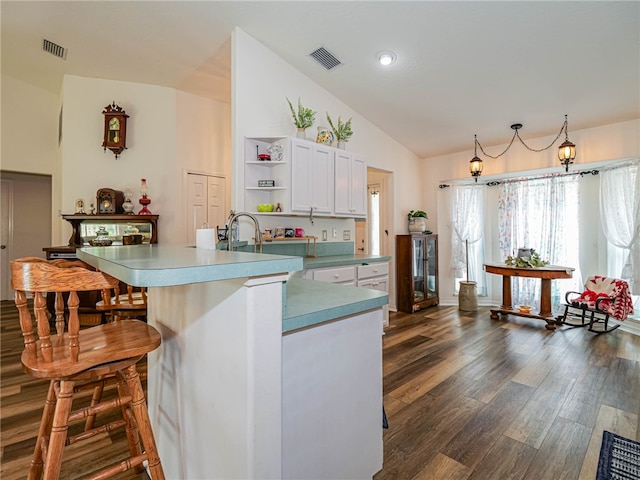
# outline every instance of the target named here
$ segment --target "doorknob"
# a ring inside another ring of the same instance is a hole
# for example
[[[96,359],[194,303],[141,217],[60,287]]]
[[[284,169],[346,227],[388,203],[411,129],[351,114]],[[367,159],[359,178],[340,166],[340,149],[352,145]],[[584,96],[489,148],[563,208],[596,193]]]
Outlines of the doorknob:
[[[0,249],[6,249],[6,245],[0,245]]]

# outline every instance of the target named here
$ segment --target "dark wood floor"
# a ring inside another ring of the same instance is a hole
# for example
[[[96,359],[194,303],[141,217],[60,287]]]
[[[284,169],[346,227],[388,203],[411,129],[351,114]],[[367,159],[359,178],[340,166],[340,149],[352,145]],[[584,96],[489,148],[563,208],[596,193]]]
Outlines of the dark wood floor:
[[[384,400],[390,428],[384,432],[384,468],[374,479],[450,479],[527,479],[544,480],[567,479],[594,479],[602,432],[606,429],[636,440],[640,437],[640,337],[618,330],[609,334],[595,335],[585,330],[562,327],[554,332],[546,331],[543,322],[514,317],[497,321],[490,320],[488,309],[482,308],[476,314],[464,315],[454,307],[437,307],[413,314],[392,314],[384,339]],[[47,385],[23,374],[19,361],[22,343],[14,305],[10,302],[2,302],[1,337],[1,435],[2,461],[0,475],[4,480],[25,478]],[[122,434],[105,435],[84,448],[100,449],[106,463],[126,456],[126,442]],[[82,451],[75,451],[66,457],[62,478],[79,478],[96,465],[79,457]],[[147,478],[124,473],[120,479]]]

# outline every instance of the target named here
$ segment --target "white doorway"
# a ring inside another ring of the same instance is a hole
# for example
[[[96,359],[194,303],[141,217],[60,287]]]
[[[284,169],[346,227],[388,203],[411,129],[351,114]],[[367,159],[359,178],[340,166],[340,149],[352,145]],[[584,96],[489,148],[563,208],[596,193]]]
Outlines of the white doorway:
[[[226,178],[223,176],[187,173],[187,245],[195,245],[195,237],[196,229],[201,228],[206,224],[210,228],[222,227],[226,221],[228,216],[226,205]]]
[[[392,205],[389,187],[392,173],[372,168],[367,168],[367,175],[367,216],[366,221],[356,221],[356,247],[357,253],[388,256],[392,255],[391,242],[393,236],[391,232],[391,220]]]
[[[1,211],[0,252],[1,262],[0,266],[2,274],[1,300],[7,300],[11,299],[9,260],[12,256],[13,209],[13,180],[1,179],[1,200],[0,198]]]

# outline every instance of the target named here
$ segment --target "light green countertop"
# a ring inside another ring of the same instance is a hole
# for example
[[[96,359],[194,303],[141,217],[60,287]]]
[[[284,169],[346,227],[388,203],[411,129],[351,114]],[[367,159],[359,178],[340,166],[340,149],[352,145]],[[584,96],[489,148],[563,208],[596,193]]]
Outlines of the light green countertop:
[[[197,249],[192,247],[149,245],[135,246],[84,247],[77,250],[78,258],[130,285],[142,287],[163,287],[273,274],[299,272],[303,267],[302,257]],[[282,332],[288,332],[380,307],[388,303],[388,294],[379,291],[302,279],[300,273],[294,273],[286,283]],[[313,259],[313,267],[366,263],[376,261],[386,261],[390,257],[376,257],[357,255],[339,255]]]
[[[286,284],[286,309],[284,314],[282,331],[284,333],[340,318],[346,316],[381,307],[388,303],[388,293],[370,289],[302,279],[296,273]]]
[[[303,268],[302,258],[295,256],[274,255],[198,249],[192,247],[157,245],[140,245],[134,246],[85,247],[77,250],[78,258],[132,286],[143,287],[154,287],[171,286],[290,272],[298,271]]]

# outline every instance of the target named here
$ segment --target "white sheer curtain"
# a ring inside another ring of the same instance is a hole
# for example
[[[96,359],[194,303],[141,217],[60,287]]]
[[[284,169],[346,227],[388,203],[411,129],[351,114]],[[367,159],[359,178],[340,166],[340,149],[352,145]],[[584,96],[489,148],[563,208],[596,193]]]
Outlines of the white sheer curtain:
[[[625,261],[621,272],[615,273],[617,277],[628,281],[632,293],[636,295],[640,294],[640,161],[636,161],[631,164],[601,172],[600,187],[600,204],[602,228],[606,237],[609,242],[619,248],[624,249]]]
[[[573,278],[568,280],[553,280],[552,285],[552,309],[558,312],[566,290],[582,291],[582,280],[579,267],[579,223],[579,178],[577,175],[544,177],[535,179],[519,179],[502,183],[500,187],[499,210],[499,246],[502,257],[515,256],[519,248],[532,248],[553,265],[569,266],[575,268]],[[540,280],[514,277],[512,284],[512,300],[514,305],[523,304],[533,305],[534,309],[539,308]]]
[[[484,245],[484,205],[485,187],[481,185],[452,185],[450,195],[450,209],[452,233],[451,240],[451,267],[454,272],[454,279],[459,280],[463,279],[476,282],[478,294],[486,296],[486,289],[485,274],[482,268]],[[469,244],[469,259],[466,258],[466,240]],[[469,278],[466,278],[467,261],[469,268]]]

